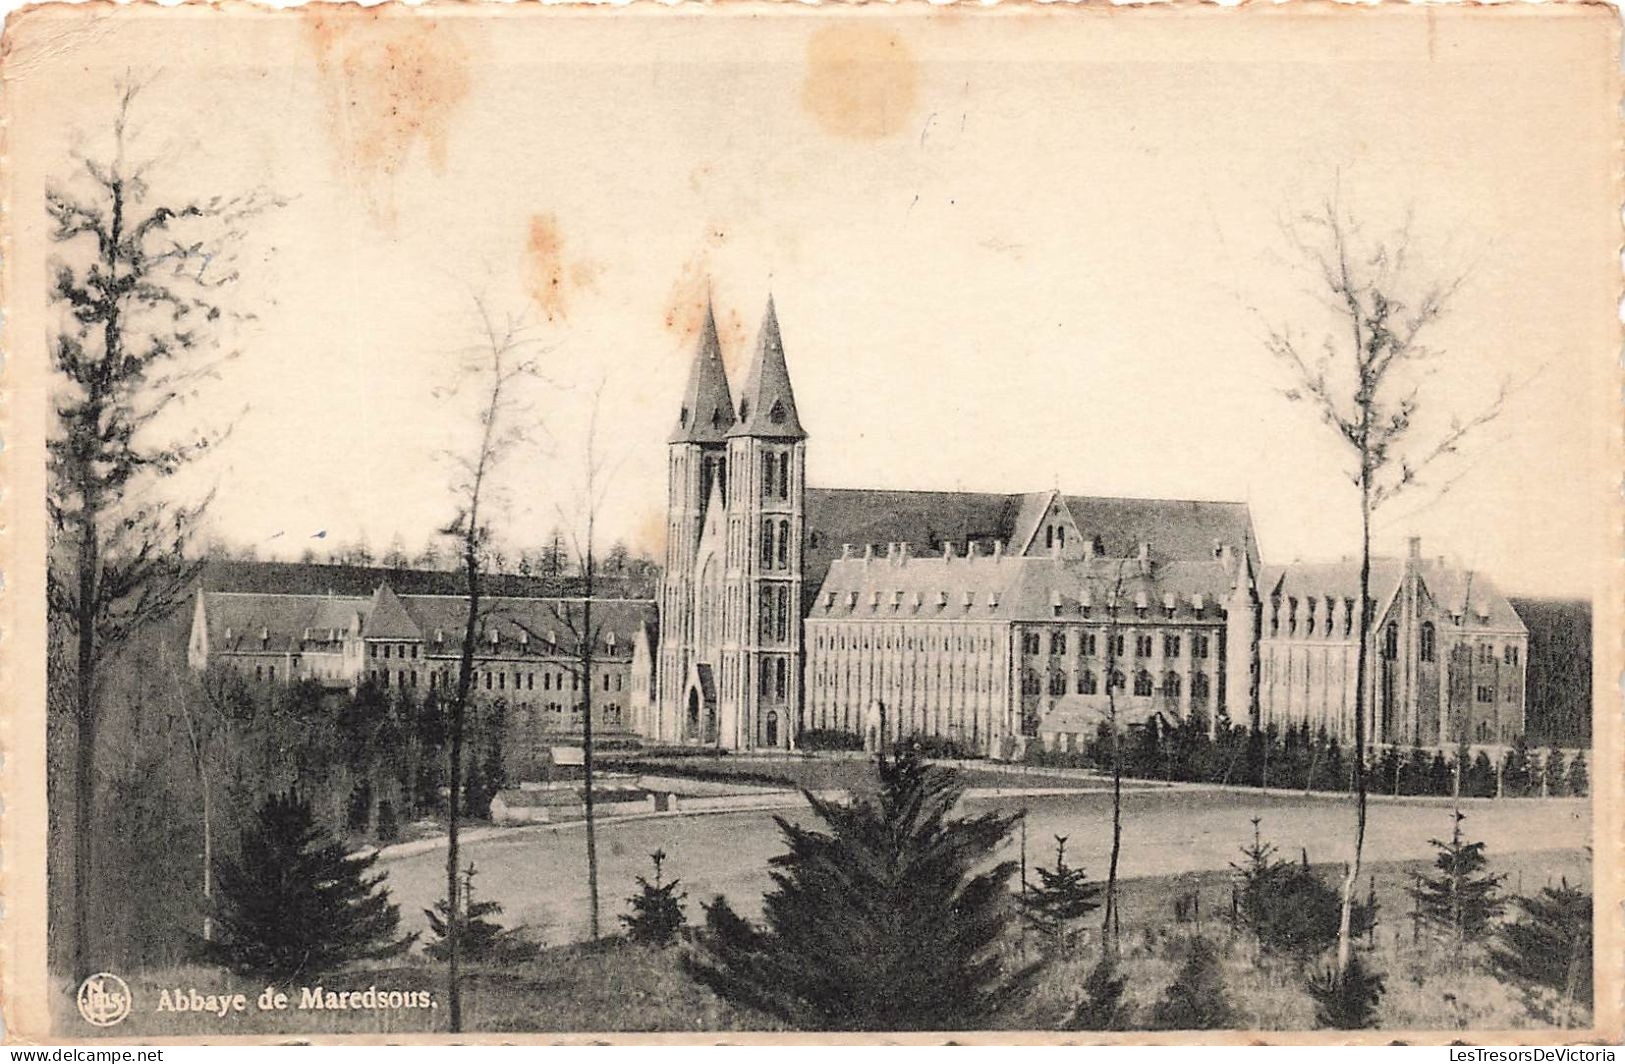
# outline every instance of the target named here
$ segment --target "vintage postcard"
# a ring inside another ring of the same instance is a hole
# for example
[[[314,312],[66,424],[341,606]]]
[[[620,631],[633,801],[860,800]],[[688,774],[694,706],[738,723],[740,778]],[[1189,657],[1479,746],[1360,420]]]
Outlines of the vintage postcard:
[[[1471,1043],[1616,1044],[1621,1035],[1620,28],[1606,5],[732,5],[37,6],[11,18],[4,46],[2,589],[4,1021],[12,1043],[331,1040]]]

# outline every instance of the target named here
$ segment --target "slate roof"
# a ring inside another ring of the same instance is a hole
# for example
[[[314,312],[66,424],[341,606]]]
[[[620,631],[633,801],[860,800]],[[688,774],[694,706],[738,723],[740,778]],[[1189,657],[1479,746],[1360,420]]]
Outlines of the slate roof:
[[[866,545],[882,550],[891,542],[910,542],[916,555],[940,552],[945,543],[954,543],[961,554],[975,541],[986,555],[997,541],[1010,553],[1021,550],[1039,527],[1054,492],[1003,494],[964,492],[807,488],[805,498],[807,538],[804,553],[805,589],[816,590],[846,543],[859,555]],[[1259,555],[1248,508],[1244,503],[1075,496],[1059,496],[1086,541],[1099,536],[1103,558],[1137,557],[1140,542],[1148,542],[1155,561],[1212,561],[1215,541],[1239,551],[1244,545],[1256,567]]]
[[[687,384],[685,388],[677,425],[668,442],[722,443],[735,423],[733,403],[722,359],[713,308],[708,301],[705,317]]]
[[[1465,614],[1475,624],[1486,618],[1485,627],[1520,632],[1525,630],[1522,620],[1489,577],[1480,572],[1458,568],[1436,558],[1416,560],[1424,587],[1441,609],[1452,614]],[[1360,562],[1352,561],[1298,563],[1262,567],[1259,596],[1267,603],[1273,594],[1284,598],[1358,600]],[[1405,572],[1405,560],[1393,557],[1371,558],[1370,591],[1380,613],[1396,595]]]
[[[1247,504],[1240,502],[1123,498],[1064,495],[1063,500],[1085,540],[1100,538],[1104,557],[1128,557],[1137,554],[1140,542],[1149,542],[1153,557],[1178,560],[1212,559],[1216,544],[1238,551],[1245,547],[1255,566],[1260,557]]]
[[[458,645],[467,618],[466,601],[458,596],[398,595],[384,585],[372,597],[202,591],[210,652],[298,653],[306,642],[328,642],[331,629],[348,630],[358,616],[363,638],[423,641],[433,653],[438,641],[447,652]],[[498,638],[495,655],[510,657],[530,655],[542,657],[579,652],[567,620],[579,623],[582,599],[503,597],[485,600],[480,656],[493,656],[489,635],[494,629]],[[638,631],[655,623],[656,607],[652,601],[632,599],[594,599],[593,626],[600,636],[597,652],[604,656],[630,657]],[[545,642],[548,632],[555,636],[556,650]]]
[[[800,422],[787,368],[774,301],[770,295],[759,333],[750,370],[738,404],[739,420],[726,435],[793,440],[805,439],[807,435]]]
[[[1046,556],[904,557],[899,554],[843,558],[833,561],[808,614],[812,618],[853,618],[865,620],[960,620],[1039,621],[1056,619],[1105,618],[1115,592],[1119,603],[1119,621],[1132,621],[1141,602],[1148,620],[1220,621],[1234,578],[1218,560],[1153,563],[1147,573],[1136,559],[1066,559]]]

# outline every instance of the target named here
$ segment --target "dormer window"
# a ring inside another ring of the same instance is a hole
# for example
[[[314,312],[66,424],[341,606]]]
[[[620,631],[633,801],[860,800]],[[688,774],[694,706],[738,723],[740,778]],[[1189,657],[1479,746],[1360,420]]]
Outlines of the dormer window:
[[[858,602],[859,592],[855,590],[848,591],[848,608],[856,610]]]
[[[749,400],[745,399],[740,401],[739,418],[741,422],[747,421],[749,413]]]
[[[1203,616],[1205,609],[1205,598],[1203,594],[1197,593],[1191,597],[1191,607],[1195,614],[1199,617]]]
[[[1061,616],[1063,609],[1063,603],[1060,594],[1058,590],[1051,590],[1050,601],[1053,615],[1057,617]]]
[[[434,640],[437,645],[444,643],[444,630],[437,628],[434,634]]]
[[[903,600],[903,593],[902,589],[894,589],[892,604],[894,610],[900,608]]]
[[[1177,604],[1177,596],[1172,592],[1164,594],[1163,606],[1165,617],[1171,619],[1174,615]]]
[[[994,591],[990,591],[987,596],[987,604],[989,609],[997,609],[999,602],[998,592]]]
[[[687,427],[689,420],[689,411],[686,405],[683,405],[680,410],[679,423],[681,427]]]
[[[613,653],[616,647],[616,636],[614,632],[610,630],[605,637],[605,643],[608,650]]]
[[[836,595],[834,591],[826,592],[825,608],[829,609],[833,607],[835,601]]]
[[[949,597],[947,590],[943,590],[938,592],[937,604],[939,608],[944,608],[948,605]]]
[[[224,632],[224,639],[229,643],[233,637],[233,627],[227,626]]]
[[[970,590],[965,590],[963,597],[964,606],[967,610],[973,607],[974,603],[974,592]]]
[[[871,599],[871,608],[877,609],[880,603],[881,597],[881,593],[879,589],[872,590]]]
[[[769,412],[769,419],[772,424],[783,424],[786,419],[786,411],[782,401],[775,401]]]

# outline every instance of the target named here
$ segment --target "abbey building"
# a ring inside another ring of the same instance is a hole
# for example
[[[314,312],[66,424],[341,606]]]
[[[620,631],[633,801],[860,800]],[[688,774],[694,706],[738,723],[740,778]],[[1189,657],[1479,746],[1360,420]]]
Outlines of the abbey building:
[[[667,542],[652,696],[638,728],[650,740],[737,749],[792,748],[802,732],[834,730],[866,737],[934,736],[992,756],[1015,757],[1030,743],[1071,749],[1092,734],[1114,704],[1121,721],[1219,719],[1281,727],[1310,723],[1346,740],[1353,732],[1358,568],[1349,564],[1269,566],[1263,562],[1244,503],[1100,498],[1049,491],[1009,494],[810,488],[805,482],[807,433],[795,400],[777,313],[769,300],[743,388],[736,397],[724,370],[714,319],[708,312],[668,445]],[[1508,741],[1524,729],[1525,626],[1488,578],[1422,556],[1414,539],[1408,558],[1373,560],[1367,733],[1378,743],[1427,746]]]

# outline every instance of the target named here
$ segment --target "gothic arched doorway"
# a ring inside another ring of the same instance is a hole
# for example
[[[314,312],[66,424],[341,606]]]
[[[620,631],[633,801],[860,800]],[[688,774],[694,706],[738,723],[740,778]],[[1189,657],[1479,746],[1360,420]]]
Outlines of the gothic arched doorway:
[[[684,734],[684,738],[690,740],[698,738],[699,734],[700,720],[699,697],[697,690],[691,688],[688,695]]]
[[[766,716],[765,725],[765,742],[768,747],[778,747],[778,716],[776,712],[769,711]]]

